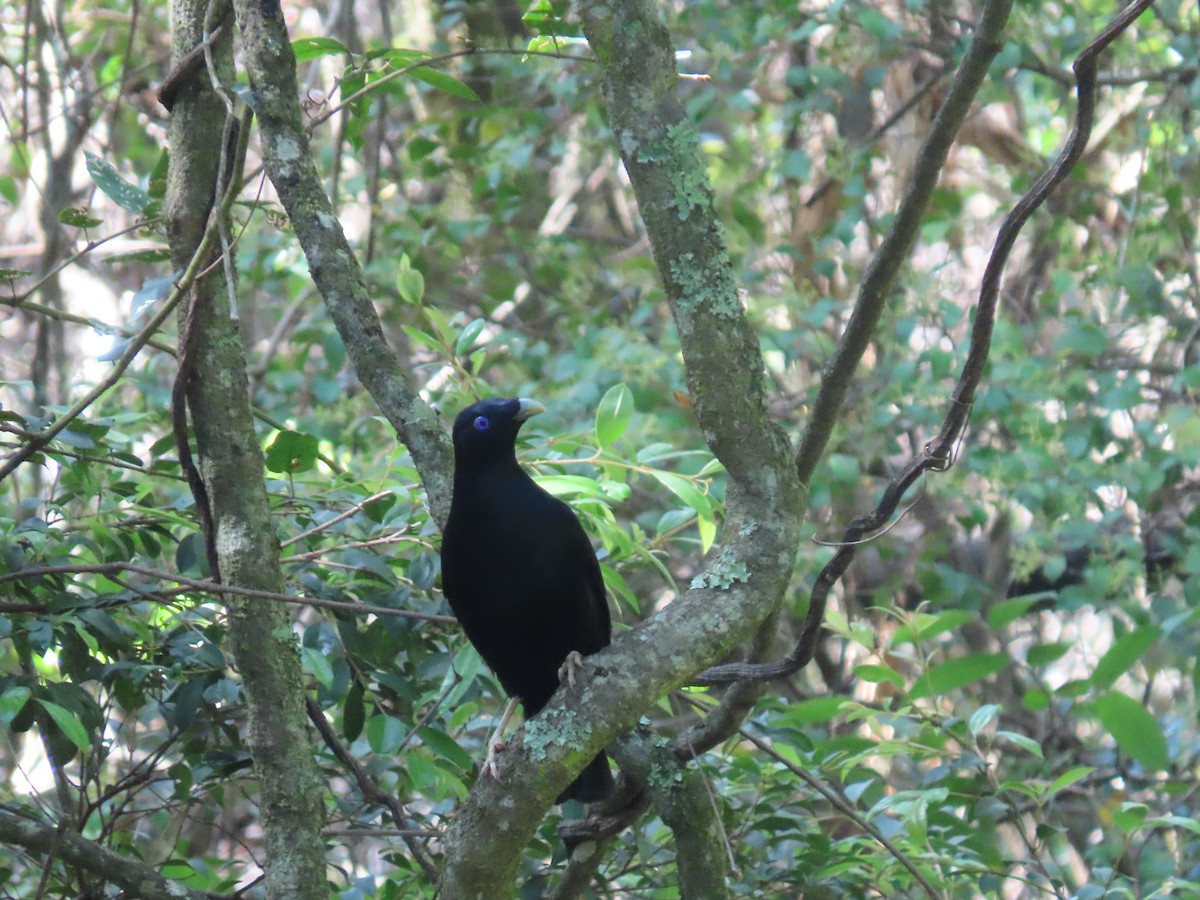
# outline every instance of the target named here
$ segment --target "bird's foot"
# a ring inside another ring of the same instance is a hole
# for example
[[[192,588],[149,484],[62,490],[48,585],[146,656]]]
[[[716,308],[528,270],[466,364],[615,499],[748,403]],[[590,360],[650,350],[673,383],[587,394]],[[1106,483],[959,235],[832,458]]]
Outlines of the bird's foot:
[[[584,667],[584,661],[582,655],[577,651],[574,650],[569,653],[558,671],[559,685],[566,684],[573,688],[576,683],[576,672],[580,670]]]
[[[490,743],[489,749],[482,766],[482,775],[489,776],[496,780],[500,780],[500,763],[497,755],[507,747],[505,741],[495,741]]]

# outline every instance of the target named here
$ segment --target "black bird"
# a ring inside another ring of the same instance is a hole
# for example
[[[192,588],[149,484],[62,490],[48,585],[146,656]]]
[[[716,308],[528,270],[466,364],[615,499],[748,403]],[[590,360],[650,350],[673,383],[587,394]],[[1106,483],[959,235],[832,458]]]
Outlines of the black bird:
[[[520,426],[545,408],[534,400],[493,398],[476,402],[457,415],[453,429],[455,464],[452,501],[441,548],[443,591],[467,636],[513,699],[490,745],[485,769],[495,775],[494,749],[517,699],[527,718],[538,714],[565,677],[573,681],[573,667],[610,643],[611,627],[602,575],[590,541],[571,508],[539,487],[517,463],[514,445]],[[612,794],[613,781],[605,753],[598,755],[557,799],[596,802]]]

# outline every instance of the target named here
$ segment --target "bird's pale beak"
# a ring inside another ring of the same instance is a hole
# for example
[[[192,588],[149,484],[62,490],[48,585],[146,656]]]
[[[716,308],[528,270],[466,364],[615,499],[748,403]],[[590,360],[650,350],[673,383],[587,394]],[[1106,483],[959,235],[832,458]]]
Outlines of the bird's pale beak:
[[[545,407],[537,401],[529,398],[518,398],[519,408],[517,413],[514,417],[516,421],[523,422],[528,419],[545,411]]]

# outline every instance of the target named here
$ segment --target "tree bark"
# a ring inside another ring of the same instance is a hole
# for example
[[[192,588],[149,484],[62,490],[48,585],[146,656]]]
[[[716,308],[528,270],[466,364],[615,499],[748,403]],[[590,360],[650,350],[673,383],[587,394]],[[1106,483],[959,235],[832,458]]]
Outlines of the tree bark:
[[[235,0],[234,7],[261,135],[264,166],[289,217],[310,268],[310,272],[336,326],[360,380],[408,448],[427,493],[430,510],[436,522],[443,524],[449,511],[452,459],[449,440],[433,411],[424,403],[386,340],[355,254],[344,234],[309,151],[309,141],[301,120],[295,58],[278,0]]]
[[[224,583],[280,593],[283,584],[278,541],[270,515],[262,455],[250,408],[243,341],[220,263],[216,259],[210,276],[194,284],[181,315],[181,363],[188,378],[186,390],[215,537],[216,555]],[[327,898],[325,848],[319,832],[324,822],[324,792],[307,731],[302,668],[290,620],[283,605],[233,596],[228,600],[230,644],[241,675],[248,716],[247,740],[258,778],[267,892],[271,898]],[[226,210],[215,203],[223,152],[225,174],[233,170],[229,141],[214,140],[214,123],[224,122],[233,111],[213,88],[208,70],[202,66],[173,97],[170,137],[171,155],[165,206],[174,263],[185,266],[205,232]],[[174,7],[174,59],[177,63],[203,40],[206,0],[177,0]],[[232,84],[232,47],[228,28],[210,50],[223,84]],[[209,27],[222,17],[209,18]]]

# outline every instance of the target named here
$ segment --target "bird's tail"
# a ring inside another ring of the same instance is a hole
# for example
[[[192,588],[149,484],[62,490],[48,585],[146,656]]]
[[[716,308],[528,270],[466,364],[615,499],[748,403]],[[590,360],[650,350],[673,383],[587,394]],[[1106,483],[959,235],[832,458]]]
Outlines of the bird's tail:
[[[606,753],[601,752],[559,796],[555,802],[560,804],[568,800],[576,800],[583,803],[590,803],[604,800],[613,794],[614,784]]]

